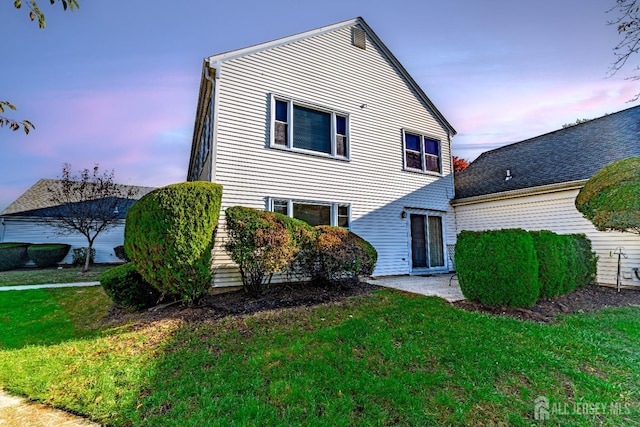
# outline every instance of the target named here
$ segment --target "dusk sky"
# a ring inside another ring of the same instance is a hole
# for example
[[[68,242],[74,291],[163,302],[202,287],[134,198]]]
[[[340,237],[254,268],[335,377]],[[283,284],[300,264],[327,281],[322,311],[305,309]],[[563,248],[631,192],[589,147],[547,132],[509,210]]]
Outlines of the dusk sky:
[[[608,69],[614,59],[613,49],[620,39],[615,27],[606,23],[615,17],[606,13],[616,0],[556,0],[520,1],[509,0],[335,1],[241,1],[79,0],[80,10],[63,13],[61,5],[42,0],[40,5],[48,24],[43,31],[29,20],[27,7],[17,11],[10,2],[4,2],[0,14],[3,42],[0,99],[13,102],[19,110],[4,115],[32,121],[37,128],[29,135],[0,128],[0,211],[41,178],[59,178],[63,163],[70,163],[75,171],[99,164],[102,170],[115,170],[117,182],[155,187],[185,181],[203,57],[294,34],[355,17],[362,16],[459,133],[453,140],[453,154],[472,160],[484,151],[559,129],[579,118],[594,118],[638,105],[628,102],[640,89],[640,83],[627,80],[640,57],[622,73],[607,79]]]

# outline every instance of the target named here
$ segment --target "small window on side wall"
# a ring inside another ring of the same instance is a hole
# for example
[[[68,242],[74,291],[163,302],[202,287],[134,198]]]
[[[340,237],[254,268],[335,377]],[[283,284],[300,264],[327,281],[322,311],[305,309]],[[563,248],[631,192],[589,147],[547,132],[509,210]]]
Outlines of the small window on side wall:
[[[417,133],[403,130],[404,169],[413,171],[441,173],[441,144],[439,140]]]

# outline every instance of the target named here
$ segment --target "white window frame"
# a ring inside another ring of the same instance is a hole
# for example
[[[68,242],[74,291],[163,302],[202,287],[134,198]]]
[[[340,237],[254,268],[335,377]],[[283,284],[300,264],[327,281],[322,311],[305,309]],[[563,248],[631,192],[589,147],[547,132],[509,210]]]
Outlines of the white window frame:
[[[421,132],[415,131],[408,129],[402,129],[403,164],[403,169],[407,171],[424,173],[439,176],[443,176],[442,146],[442,142],[440,139]],[[407,149],[406,142],[406,134],[417,135],[420,139],[420,151],[421,167],[420,169],[409,167],[407,164],[407,152],[419,153],[416,151]],[[426,156],[435,157],[432,155],[425,152],[424,145],[425,138],[426,139],[438,142],[439,152],[438,161],[439,171],[431,171],[426,169]]]
[[[283,96],[271,94],[270,97],[270,139],[269,144],[270,148],[283,150],[342,160],[350,160],[350,147],[351,143],[350,126],[350,117],[349,113],[325,107]],[[329,114],[331,115],[331,153],[325,153],[317,151],[298,148],[293,146],[293,131],[294,127],[293,118],[293,106],[298,106]],[[287,102],[287,145],[281,145],[275,143],[276,101]],[[337,155],[336,138],[337,140],[337,127],[336,116],[344,117],[346,121],[345,127],[346,139],[345,156]]]
[[[267,203],[267,210],[274,213],[274,204],[277,202],[286,203],[287,207],[287,216],[294,218],[293,217],[294,208],[293,208],[294,204],[301,204],[325,206],[329,206],[331,209],[331,226],[338,226],[338,213],[340,207],[346,207],[347,209],[348,227],[341,227],[350,230],[352,222],[351,211],[351,204],[347,203],[333,202],[315,201],[300,199],[294,199],[282,197],[269,197]]]

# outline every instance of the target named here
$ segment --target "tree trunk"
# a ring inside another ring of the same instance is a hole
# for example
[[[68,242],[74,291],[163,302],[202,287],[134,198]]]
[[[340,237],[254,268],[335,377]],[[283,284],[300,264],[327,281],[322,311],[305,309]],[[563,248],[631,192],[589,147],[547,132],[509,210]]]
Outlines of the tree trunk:
[[[82,271],[83,273],[89,271],[89,267],[90,263],[91,255],[92,244],[90,243],[88,247],[87,247],[85,263]]]

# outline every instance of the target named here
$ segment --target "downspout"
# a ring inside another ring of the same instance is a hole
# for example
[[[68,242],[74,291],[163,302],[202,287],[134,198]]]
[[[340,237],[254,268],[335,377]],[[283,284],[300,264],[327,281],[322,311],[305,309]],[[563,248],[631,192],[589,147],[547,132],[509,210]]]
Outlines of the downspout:
[[[5,228],[5,220],[4,218],[0,218],[0,242],[4,242]]]

